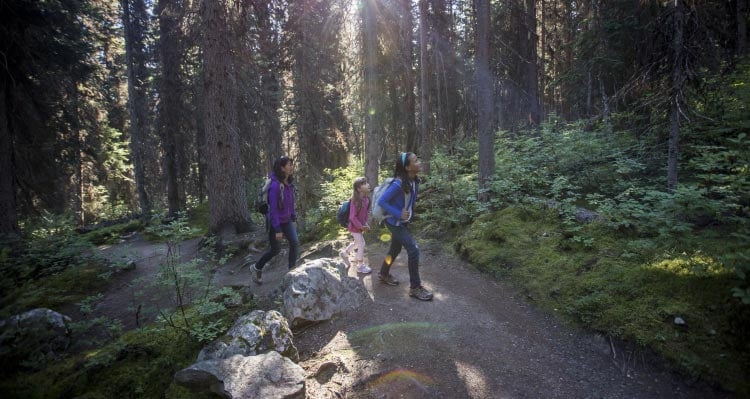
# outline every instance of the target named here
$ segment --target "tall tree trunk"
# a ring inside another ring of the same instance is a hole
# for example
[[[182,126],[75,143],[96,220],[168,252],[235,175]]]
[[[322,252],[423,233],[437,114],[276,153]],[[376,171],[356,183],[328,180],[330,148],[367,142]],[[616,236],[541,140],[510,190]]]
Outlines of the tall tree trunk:
[[[540,112],[539,85],[538,81],[537,52],[538,38],[537,33],[536,0],[524,0],[524,19],[525,30],[524,47],[526,54],[524,73],[524,89],[527,99],[528,110],[527,116],[528,122],[532,125],[539,125],[541,118]]]
[[[736,7],[737,33],[737,38],[736,51],[738,56],[744,56],[747,52],[747,26],[746,22],[747,14],[747,0],[737,0]]]
[[[77,82],[74,81],[70,83],[70,96],[68,106],[68,111],[70,119],[70,128],[74,144],[73,149],[74,177],[74,196],[73,200],[76,225],[79,227],[83,227],[85,223],[84,214],[84,203],[83,160],[83,141],[80,123],[79,106],[79,96]]]
[[[209,231],[220,236],[249,231],[251,223],[247,205],[246,193],[243,189],[242,180],[237,109],[236,105],[238,96],[229,40],[232,23],[229,13],[230,8],[226,1],[204,1],[202,11],[204,28],[203,63],[205,74],[204,81],[207,178],[210,217]]]
[[[128,81],[128,100],[130,119],[130,141],[131,159],[133,166],[135,183],[142,217],[148,217],[151,211],[151,206],[145,185],[144,146],[144,138],[146,134],[147,98],[145,83],[147,79],[146,64],[146,58],[144,52],[144,39],[146,28],[147,14],[144,0],[121,0],[123,26],[125,33],[125,51]]]
[[[685,60],[683,47],[685,18],[685,10],[682,0],[673,0],[673,62],[671,82],[671,94],[670,123],[668,149],[667,188],[671,192],[677,188],[678,180],[679,141],[680,125],[680,116],[683,106],[683,92],[685,80]]]
[[[365,175],[370,182],[378,183],[379,160],[381,153],[381,131],[379,121],[382,116],[379,114],[380,108],[380,103],[376,92],[377,88],[377,39],[375,8],[375,0],[364,0],[362,6],[362,21],[364,53],[364,59],[365,129]]]
[[[429,119],[431,114],[428,94],[430,89],[428,76],[429,70],[427,48],[428,33],[427,18],[428,7],[427,0],[419,0],[420,39],[420,136],[421,152],[423,159],[428,158],[431,152],[432,136],[429,130]],[[429,173],[429,163],[425,163],[424,168],[425,174]]]
[[[180,62],[179,11],[180,7],[179,0],[159,0],[157,11],[159,19],[160,33],[159,51],[162,70],[160,89],[159,116],[159,128],[164,154],[163,160],[167,190],[168,215],[174,217],[180,209],[181,200],[179,194],[179,169],[178,164],[180,156],[178,150],[181,121],[180,113]]]
[[[478,120],[479,168],[479,190],[478,197],[480,201],[485,202],[489,199],[488,188],[490,179],[494,172],[495,167],[494,156],[494,131],[492,122],[493,98],[493,84],[489,66],[489,47],[490,13],[489,0],[475,0],[476,20],[476,41],[475,70],[476,76]]]
[[[3,73],[0,77],[0,239],[16,239],[20,237],[20,232],[18,224],[18,216],[16,204],[16,189],[14,177],[13,154],[13,142],[10,129],[6,104],[6,78]]]
[[[404,93],[405,112],[403,114],[406,133],[406,151],[416,152],[418,148],[418,133],[415,118],[416,112],[415,83],[415,78],[412,66],[414,50],[413,46],[413,22],[411,8],[411,0],[401,0],[401,13],[403,21],[401,32],[402,46],[402,67],[403,65],[402,89]]]
[[[611,134],[613,133],[613,129],[611,119],[610,101],[606,93],[605,87],[602,79],[599,75],[599,87],[602,98],[603,111],[602,111],[605,124],[606,133]]]

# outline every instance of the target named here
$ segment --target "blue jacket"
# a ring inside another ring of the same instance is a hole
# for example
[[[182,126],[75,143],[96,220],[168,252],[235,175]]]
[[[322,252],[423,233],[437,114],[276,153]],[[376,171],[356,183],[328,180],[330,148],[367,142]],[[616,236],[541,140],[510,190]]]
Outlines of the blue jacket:
[[[402,210],[406,208],[409,212],[409,217],[407,221],[412,219],[413,212],[413,208],[416,201],[418,190],[418,181],[414,181],[413,189],[409,196],[409,204],[405,208],[406,196],[402,188],[402,182],[399,177],[385,188],[385,192],[378,198],[378,205],[382,207],[389,216],[385,219],[386,223],[396,226],[401,225],[404,221],[401,220]]]
[[[274,173],[270,173],[269,177],[271,181],[268,192],[268,200],[269,208],[267,217],[274,232],[282,232],[281,228],[281,224],[290,222],[296,220],[296,216],[294,208],[294,184],[285,185],[278,180]],[[283,199],[281,193],[283,185]]]

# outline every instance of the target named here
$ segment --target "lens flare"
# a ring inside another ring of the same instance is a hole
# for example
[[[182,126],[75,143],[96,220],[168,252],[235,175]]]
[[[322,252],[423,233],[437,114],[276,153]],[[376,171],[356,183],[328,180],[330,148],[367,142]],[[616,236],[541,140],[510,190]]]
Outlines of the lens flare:
[[[429,385],[434,385],[435,381],[429,376],[411,370],[398,368],[388,372],[367,384],[372,388],[391,385],[395,383],[414,383],[422,386]]]

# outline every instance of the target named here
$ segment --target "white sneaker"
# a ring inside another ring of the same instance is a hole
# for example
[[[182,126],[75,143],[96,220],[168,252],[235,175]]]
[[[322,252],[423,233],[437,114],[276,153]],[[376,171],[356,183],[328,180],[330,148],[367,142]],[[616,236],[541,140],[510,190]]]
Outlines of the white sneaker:
[[[358,273],[367,274],[371,273],[371,268],[363,264],[359,264],[361,265],[358,265],[357,270]]]
[[[349,253],[345,250],[341,250],[339,254],[345,264],[347,269],[351,266],[349,258]]]

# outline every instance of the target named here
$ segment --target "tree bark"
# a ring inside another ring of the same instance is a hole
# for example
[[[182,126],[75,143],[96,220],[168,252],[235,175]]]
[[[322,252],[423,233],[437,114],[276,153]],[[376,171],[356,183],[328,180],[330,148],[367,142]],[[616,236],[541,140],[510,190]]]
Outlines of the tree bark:
[[[490,199],[487,191],[491,177],[494,173],[495,166],[494,157],[494,131],[492,122],[493,98],[493,86],[489,65],[489,47],[490,13],[489,0],[475,0],[476,20],[476,42],[475,65],[477,96],[477,103],[479,159],[479,190],[478,197],[480,201],[485,202]]]
[[[411,8],[411,0],[401,0],[401,10],[403,21],[401,32],[403,57],[402,55],[403,68],[402,89],[404,92],[405,111],[403,114],[406,133],[406,151],[416,152],[418,148],[418,132],[415,119],[416,111],[415,84],[415,76],[412,68],[413,62],[414,47],[413,42],[413,22]]]
[[[737,33],[737,38],[736,51],[738,56],[744,56],[747,52],[747,26],[746,22],[747,14],[747,0],[737,0],[736,7]]]
[[[538,125],[541,119],[540,108],[537,58],[537,47],[538,43],[536,15],[536,0],[524,0],[524,22],[525,28],[524,49],[526,52],[526,56],[524,72],[524,90],[526,94],[528,107],[527,116],[528,122],[532,125]]]
[[[229,7],[226,1],[204,1],[202,11],[204,28],[203,63],[205,74],[204,80],[206,145],[207,183],[210,216],[209,231],[220,236],[228,234],[248,232],[251,227],[245,190],[242,185],[242,170],[240,156],[237,106],[237,90],[229,43],[229,34],[232,22],[229,16]]]
[[[13,153],[13,142],[9,125],[7,109],[6,108],[6,98],[7,92],[6,87],[5,76],[0,76],[0,239],[9,239],[13,240],[20,237],[20,232],[18,224],[18,216],[16,202],[16,187],[14,178]]]
[[[428,60],[427,47],[428,34],[427,17],[428,7],[427,0],[419,0],[420,38],[420,145],[421,151],[423,158],[428,157],[431,150],[431,134],[429,130],[430,108],[428,98],[429,89],[428,76],[429,66],[427,60]],[[424,174],[429,173],[429,163],[424,164]]]
[[[676,189],[678,182],[679,141],[680,127],[680,116],[683,106],[683,91],[685,79],[683,40],[684,36],[685,14],[684,6],[682,0],[673,0],[673,43],[672,41],[673,62],[671,82],[671,94],[670,123],[668,147],[667,188],[670,193]]]
[[[380,155],[382,151],[381,134],[379,120],[382,116],[378,114],[380,109],[377,93],[377,46],[377,36],[374,0],[364,0],[362,4],[362,32],[364,51],[364,61],[365,125],[365,176],[374,185],[378,183],[378,176]]]
[[[146,133],[147,105],[147,96],[145,84],[147,79],[146,64],[146,57],[144,51],[144,39],[146,28],[147,15],[144,0],[121,0],[122,13],[122,20],[125,33],[125,51],[128,81],[128,105],[130,117],[130,141],[131,159],[133,166],[135,184],[142,217],[148,217],[151,211],[151,206],[145,185],[144,144],[144,137]]]
[[[180,92],[181,88],[180,79],[180,55],[179,22],[178,11],[180,6],[176,0],[159,0],[157,11],[159,19],[160,33],[159,51],[162,74],[160,83],[159,120],[159,127],[164,155],[163,164],[165,175],[167,193],[168,213],[170,217],[175,217],[180,208],[181,202],[179,191],[179,169],[178,164],[180,139]]]

